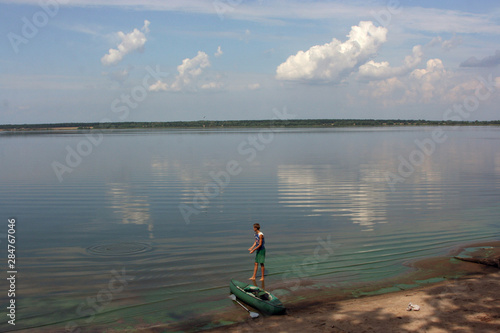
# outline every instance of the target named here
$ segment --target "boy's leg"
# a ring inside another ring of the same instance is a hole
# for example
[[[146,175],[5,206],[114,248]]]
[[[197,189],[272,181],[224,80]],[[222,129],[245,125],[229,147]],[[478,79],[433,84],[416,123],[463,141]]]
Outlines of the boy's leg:
[[[255,262],[253,276],[249,279],[251,280],[255,280],[256,278],[256,276],[258,268],[258,264],[259,263]]]
[[[259,280],[263,281],[264,280],[265,270],[264,264],[262,262],[261,267],[261,279]]]

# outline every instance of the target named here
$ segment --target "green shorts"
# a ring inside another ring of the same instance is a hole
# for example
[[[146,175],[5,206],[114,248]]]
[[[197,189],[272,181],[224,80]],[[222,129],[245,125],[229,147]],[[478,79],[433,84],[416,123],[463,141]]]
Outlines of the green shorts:
[[[263,249],[256,250],[255,262],[257,263],[264,264],[265,262],[265,257],[266,251],[264,247]]]

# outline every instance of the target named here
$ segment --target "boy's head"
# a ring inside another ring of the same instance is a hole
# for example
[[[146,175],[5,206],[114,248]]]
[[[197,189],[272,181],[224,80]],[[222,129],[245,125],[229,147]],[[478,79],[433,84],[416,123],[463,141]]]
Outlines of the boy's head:
[[[260,230],[260,224],[258,223],[256,223],[253,225],[254,229]]]

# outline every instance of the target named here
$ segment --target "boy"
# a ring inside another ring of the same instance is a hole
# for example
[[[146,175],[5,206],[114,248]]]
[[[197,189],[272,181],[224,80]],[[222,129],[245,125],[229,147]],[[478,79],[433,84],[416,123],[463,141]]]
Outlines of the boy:
[[[255,241],[251,248],[249,248],[250,254],[256,251],[255,262],[254,270],[253,275],[249,280],[255,280],[258,269],[258,264],[262,265],[261,266],[261,277],[260,281],[264,281],[264,275],[265,249],[264,245],[265,243],[264,238],[264,234],[260,230],[260,224],[256,223],[253,226],[255,234]]]

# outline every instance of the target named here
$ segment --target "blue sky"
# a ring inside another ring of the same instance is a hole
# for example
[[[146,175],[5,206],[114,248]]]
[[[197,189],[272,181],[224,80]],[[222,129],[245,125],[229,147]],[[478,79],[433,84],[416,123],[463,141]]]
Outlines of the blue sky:
[[[498,1],[309,1],[175,0],[169,1],[147,0],[0,0],[0,124],[118,121],[168,121],[210,119],[270,119],[274,117],[273,109],[285,109],[296,118],[336,118],[492,120],[500,119],[500,8]]]

